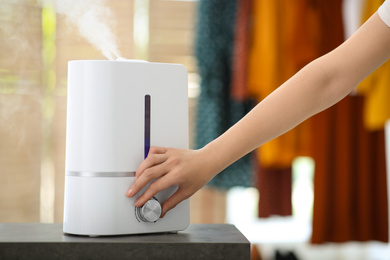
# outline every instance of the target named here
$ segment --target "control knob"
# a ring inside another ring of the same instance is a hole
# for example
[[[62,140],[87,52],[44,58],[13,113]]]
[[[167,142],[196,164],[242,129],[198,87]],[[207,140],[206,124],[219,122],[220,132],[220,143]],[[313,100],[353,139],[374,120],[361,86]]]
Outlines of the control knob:
[[[160,218],[162,209],[160,203],[155,199],[150,199],[141,207],[136,208],[136,213],[139,219],[143,221],[144,222],[151,222],[151,223],[155,222]]]

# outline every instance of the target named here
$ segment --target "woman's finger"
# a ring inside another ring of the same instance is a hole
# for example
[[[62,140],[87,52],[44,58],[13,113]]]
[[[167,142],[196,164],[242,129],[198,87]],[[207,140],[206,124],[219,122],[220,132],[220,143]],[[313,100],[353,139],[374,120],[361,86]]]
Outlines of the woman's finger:
[[[139,207],[145,204],[145,203],[159,192],[168,188],[175,185],[175,180],[167,175],[163,178],[157,179],[156,181],[152,182],[143,194],[135,201],[134,206]]]
[[[168,158],[166,154],[149,154],[147,158],[140,164],[136,171],[135,176],[136,178],[140,177],[140,176],[146,169],[151,168],[154,166],[164,163],[167,159]]]
[[[145,169],[137,178],[136,177],[134,182],[126,193],[127,197],[132,197],[136,194],[151,181],[161,177],[165,175],[168,171],[166,164],[162,163],[163,164],[158,164],[152,167]]]
[[[162,154],[166,153],[167,149],[168,148],[156,146],[152,146],[151,148],[150,146],[149,153],[150,154]]]

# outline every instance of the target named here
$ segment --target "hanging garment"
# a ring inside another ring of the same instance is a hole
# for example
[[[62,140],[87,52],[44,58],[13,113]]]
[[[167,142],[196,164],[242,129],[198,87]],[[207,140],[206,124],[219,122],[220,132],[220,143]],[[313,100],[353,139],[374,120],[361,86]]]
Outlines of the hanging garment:
[[[308,0],[291,1],[287,0],[279,0],[271,1],[263,0],[253,1],[252,14],[252,21],[253,25],[248,74],[248,93],[258,101],[262,100],[305,65],[318,56],[317,48],[313,47],[316,37],[314,37],[317,31],[316,24],[315,10]],[[258,160],[261,167],[266,167],[274,169],[283,169],[290,168],[292,161],[296,156],[308,154],[309,142],[309,136],[308,123],[304,123],[283,135],[261,146],[258,152]]]
[[[245,101],[249,99],[247,88],[248,63],[249,51],[250,30],[251,14],[252,0],[240,0],[237,4],[237,15],[234,30],[233,58],[232,71],[231,95],[234,100],[239,101]]]
[[[363,125],[363,112],[364,98],[357,96],[348,96],[336,105],[318,114],[312,118],[312,156],[315,161],[313,218],[311,243],[317,243],[378,240],[383,241],[388,241],[387,194],[384,143],[384,131],[368,132]],[[341,10],[341,0],[333,0],[325,1],[317,0],[316,2],[321,13],[321,38],[320,51],[324,54],[337,47],[344,40]]]
[[[364,111],[364,122],[368,130],[380,130],[384,128],[385,123],[390,117],[390,61],[388,61],[369,76],[358,86],[357,91],[361,94],[366,97],[366,101]],[[367,20],[372,14],[376,12],[383,2],[383,0],[371,0],[365,2],[363,18],[363,22]]]
[[[292,205],[291,201],[292,183],[292,168],[280,169],[275,169],[263,168],[259,167],[258,174],[258,182],[257,187],[259,191],[260,195],[258,206],[258,217],[263,218],[271,217],[275,215],[284,216],[288,216],[292,215]]]
[[[239,102],[232,100],[230,93],[231,72],[232,64],[233,37],[236,9],[236,0],[204,0],[199,2],[199,6],[196,45],[196,56],[198,63],[198,68],[201,79],[201,91],[198,102],[196,137],[196,143],[197,147],[202,147],[219,136],[240,119],[249,111],[252,106],[249,102]],[[211,180],[208,185],[226,189],[235,186],[252,186],[252,165],[251,154],[245,156],[227,168]]]
[[[364,98],[357,96],[349,96],[335,106],[320,114],[321,120],[316,120],[317,124],[313,125],[313,131],[317,132],[315,145],[316,146],[315,163],[313,223],[312,243],[359,241],[377,240],[387,242],[388,238],[387,195],[384,138],[384,131],[368,132],[364,127],[362,118]]]

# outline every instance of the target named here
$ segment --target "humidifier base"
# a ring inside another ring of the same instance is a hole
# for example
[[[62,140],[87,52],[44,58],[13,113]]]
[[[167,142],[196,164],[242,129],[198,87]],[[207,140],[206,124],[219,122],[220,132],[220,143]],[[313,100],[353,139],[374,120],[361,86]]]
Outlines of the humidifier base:
[[[97,177],[71,176],[67,175],[65,178],[65,206],[63,232],[70,234],[92,236],[102,236],[168,232],[175,232],[186,229],[189,224],[189,200],[181,202],[177,207],[166,214],[164,218],[160,218],[153,222],[148,222],[141,220],[137,214],[137,208],[133,205],[136,198],[127,198],[126,192],[133,182],[135,177]],[[157,194],[154,199],[161,202],[164,201],[175,192],[176,188],[172,187]]]

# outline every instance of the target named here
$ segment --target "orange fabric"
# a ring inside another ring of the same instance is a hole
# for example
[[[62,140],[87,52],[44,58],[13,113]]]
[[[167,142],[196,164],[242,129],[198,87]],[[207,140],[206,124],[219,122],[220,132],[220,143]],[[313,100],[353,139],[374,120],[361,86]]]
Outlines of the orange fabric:
[[[250,52],[249,65],[248,88],[249,94],[259,100],[261,100],[272,92],[282,82],[278,76],[278,64],[277,60],[280,49],[279,47],[278,30],[279,26],[278,21],[278,1],[257,0],[253,2],[252,24],[253,22],[252,43]]]
[[[301,0],[297,1],[281,0],[270,1],[264,0],[253,1],[252,11],[253,15],[252,21],[253,25],[252,39],[249,59],[248,78],[248,92],[250,96],[255,97],[259,102],[268,95],[310,61],[314,59],[318,56],[317,45],[318,24],[316,14],[316,10],[311,4],[311,0]],[[287,168],[291,167],[292,160],[297,156],[302,155],[307,155],[309,148],[309,122],[305,122],[296,128],[281,136],[265,144],[259,149],[258,156],[259,163],[262,167],[279,168]]]
[[[364,112],[364,120],[366,127],[370,130],[383,130],[385,122],[390,118],[390,70],[390,61],[388,61],[379,68],[362,82],[357,88],[358,92],[366,97],[366,102]],[[383,0],[372,0],[366,1],[363,16],[363,21],[366,21],[371,15],[377,11],[379,7],[383,2]]]
[[[331,108],[315,116],[315,123],[312,130],[316,132],[316,139],[313,143],[315,164],[314,187],[313,225],[311,242],[316,244],[330,242],[364,241],[375,240],[388,242],[388,226],[386,172],[384,144],[384,131],[368,132],[364,127],[362,117],[364,98],[357,96],[349,96]]]

